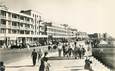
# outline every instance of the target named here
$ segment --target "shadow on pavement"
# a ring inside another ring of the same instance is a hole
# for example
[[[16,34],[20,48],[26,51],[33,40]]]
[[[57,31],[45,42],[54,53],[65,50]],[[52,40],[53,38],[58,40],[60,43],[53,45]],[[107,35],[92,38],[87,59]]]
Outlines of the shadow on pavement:
[[[71,69],[71,71],[77,71],[82,70],[84,69]]]
[[[19,66],[6,66],[6,68],[16,68],[27,67],[33,67],[33,65],[21,65]]]
[[[83,66],[70,66],[68,67],[63,67],[66,68],[72,68],[81,67],[85,67]]]
[[[57,57],[48,57],[49,60],[75,60],[75,58],[73,57],[67,58],[69,57],[61,57],[55,56]]]

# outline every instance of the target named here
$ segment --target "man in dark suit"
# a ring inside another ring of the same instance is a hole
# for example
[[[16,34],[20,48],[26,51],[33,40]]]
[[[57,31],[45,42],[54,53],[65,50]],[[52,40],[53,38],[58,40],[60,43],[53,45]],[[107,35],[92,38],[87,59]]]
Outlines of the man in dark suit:
[[[32,56],[33,66],[35,66],[36,65],[37,53],[34,48],[31,55]]]

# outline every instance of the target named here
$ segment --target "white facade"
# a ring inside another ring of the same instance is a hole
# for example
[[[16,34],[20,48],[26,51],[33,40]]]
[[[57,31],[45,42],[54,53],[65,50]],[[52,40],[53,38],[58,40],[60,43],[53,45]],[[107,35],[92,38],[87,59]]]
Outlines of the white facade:
[[[57,25],[59,26],[55,25],[57,26],[53,25],[51,26],[47,26],[47,34],[50,35],[51,35],[55,38],[67,38],[75,36],[72,30],[68,28],[64,28],[66,27],[59,25],[61,26]]]
[[[75,35],[72,30],[68,28],[64,28],[63,26],[55,25],[50,26],[46,26],[47,24],[48,23],[43,21],[45,20],[42,20],[42,16],[37,12],[36,11],[28,10],[22,11],[19,13],[9,10],[0,9],[0,42],[1,44],[1,40],[8,41],[5,43],[9,44],[11,44],[11,42],[9,43],[9,41],[13,41],[19,43],[21,43],[26,42],[21,40],[23,40],[23,37],[26,41],[27,42],[25,43],[30,43],[36,40],[36,39],[45,37],[46,38],[49,36],[47,35],[51,35],[55,38],[63,38],[67,37],[69,38],[75,36]],[[47,31],[46,29],[47,27]]]

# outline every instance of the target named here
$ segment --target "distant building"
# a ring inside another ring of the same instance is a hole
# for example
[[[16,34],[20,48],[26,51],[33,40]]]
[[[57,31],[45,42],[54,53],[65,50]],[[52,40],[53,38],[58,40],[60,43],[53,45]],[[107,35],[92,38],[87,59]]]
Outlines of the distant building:
[[[77,35],[77,38],[82,40],[83,39],[88,39],[89,37],[87,33],[85,32],[77,32],[76,37]]]

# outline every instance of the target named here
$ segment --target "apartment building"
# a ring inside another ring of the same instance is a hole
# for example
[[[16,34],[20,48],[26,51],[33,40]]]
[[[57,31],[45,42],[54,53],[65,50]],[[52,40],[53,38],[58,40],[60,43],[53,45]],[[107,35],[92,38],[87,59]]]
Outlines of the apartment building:
[[[5,40],[6,41],[1,41],[1,43],[2,45],[2,42],[6,42],[6,44],[11,44],[15,42],[18,42],[21,43],[26,41],[21,41],[25,39],[25,37],[29,37],[30,38],[35,32],[34,31],[33,18],[30,16],[25,14],[19,13],[9,10],[0,9],[0,36],[1,40]]]
[[[51,35],[55,38],[66,38],[75,37],[75,33],[77,33],[77,30],[73,30],[70,28],[65,28],[64,26],[52,24],[51,26],[47,26],[47,34],[50,35]]]
[[[77,32],[76,37],[77,35],[77,39],[83,40],[84,39],[88,39],[89,37],[87,33],[85,32],[79,32],[81,31]]]
[[[40,14],[39,12],[31,10],[23,10],[19,12],[20,13],[7,9],[5,9],[1,8],[0,11],[0,45],[3,45],[5,43],[7,45],[11,44],[24,43],[34,43],[39,42],[40,38],[43,39],[41,38],[45,39],[43,38],[47,39],[49,35],[53,36],[53,38],[66,38],[75,37],[75,34],[73,33],[74,31],[69,28],[65,28],[65,27],[60,25],[56,25],[51,22],[44,21],[44,20]]]

